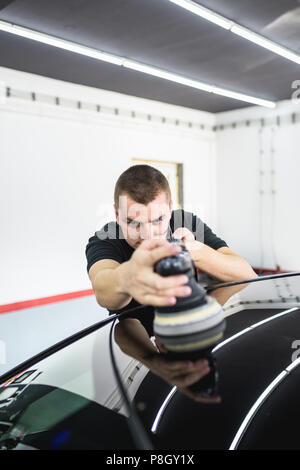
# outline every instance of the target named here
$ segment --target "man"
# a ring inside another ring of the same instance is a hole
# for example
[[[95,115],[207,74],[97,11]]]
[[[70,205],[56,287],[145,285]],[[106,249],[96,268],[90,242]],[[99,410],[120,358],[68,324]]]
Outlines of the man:
[[[166,241],[171,235],[182,240],[188,249],[196,267],[201,271],[220,281],[238,281],[256,277],[255,273],[247,262],[228,247],[225,241],[219,238],[196,215],[181,210],[173,211],[170,188],[167,180],[161,172],[148,165],[137,165],[129,168],[120,176],[116,184],[114,195],[116,222],[111,222],[90,238],[86,249],[87,269],[98,303],[112,312],[136,309],[117,325],[115,337],[122,350],[141,361],[153,371],[191,397],[197,398],[186,388],[209,372],[207,361],[188,362],[182,361],[170,362],[163,356],[164,349],[158,342],[156,348],[150,339],[153,334],[152,326],[155,306],[175,305],[177,297],[190,295],[190,288],[186,285],[189,279],[184,275],[162,277],[154,272],[154,266],[159,259],[177,254],[182,250]],[[235,292],[242,288],[231,288],[230,294],[221,289],[215,291],[215,296],[222,305]]]

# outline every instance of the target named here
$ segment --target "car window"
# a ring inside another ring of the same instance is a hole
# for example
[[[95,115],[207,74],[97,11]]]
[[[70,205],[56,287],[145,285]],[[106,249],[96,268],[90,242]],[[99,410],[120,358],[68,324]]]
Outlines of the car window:
[[[201,342],[213,337],[217,339],[210,349],[215,361],[216,390],[221,397],[221,403],[209,404],[199,402],[181,391],[156,370],[147,367],[131,354],[128,342],[125,355],[119,343],[115,342],[111,324],[107,324],[24,369],[0,383],[0,448],[7,449],[25,448],[36,449],[127,449],[142,448],[145,435],[149,440],[145,442],[158,449],[210,449],[247,448],[247,443],[253,448],[264,448],[263,425],[274,431],[274,439],[268,435],[268,446],[273,440],[280,449],[280,440],[292,446],[298,445],[295,441],[297,435],[288,424],[300,407],[291,382],[297,387],[297,366],[300,361],[300,338],[299,334],[300,302],[300,276],[287,276],[276,279],[264,279],[241,286],[238,292],[222,285],[202,285],[207,291],[207,301],[219,290],[223,305],[221,309],[215,311],[217,316],[223,311],[225,327],[218,330],[218,334],[211,335],[211,324],[207,323],[204,335],[196,338]],[[284,408],[285,418],[276,429],[274,422],[281,391],[285,390],[284,400],[291,406]],[[184,334],[171,335],[170,344],[176,347],[184,345]],[[110,336],[116,366],[122,385],[121,389],[113,367],[110,348]],[[200,323],[194,322],[189,335],[197,334]],[[208,390],[211,384],[200,379],[201,393],[204,385]],[[132,426],[133,410],[138,420],[138,425]],[[263,395],[273,382],[272,393]],[[205,308],[204,303],[199,310],[201,319]],[[251,420],[246,424],[246,417],[251,415]],[[190,328],[189,320],[184,327]],[[279,375],[280,383],[275,381]],[[177,319],[183,317],[177,313]],[[183,318],[195,318],[191,315]]]
[[[14,448],[20,443],[39,448],[60,448],[64,449],[79,448],[103,449],[116,448],[134,448],[135,446],[128,429],[128,414],[112,370],[109,349],[109,334],[110,324],[53,354],[22,373],[0,385],[0,446]],[[117,360],[123,375],[131,385],[134,378],[136,383],[142,380],[147,371],[135,360],[116,350]]]

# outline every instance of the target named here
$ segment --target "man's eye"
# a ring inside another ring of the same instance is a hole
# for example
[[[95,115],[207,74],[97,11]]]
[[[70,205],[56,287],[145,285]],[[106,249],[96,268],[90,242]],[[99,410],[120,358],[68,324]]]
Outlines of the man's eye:
[[[153,221],[152,220],[152,224],[157,225],[163,220],[163,217],[161,217],[157,219]]]
[[[138,228],[140,225],[140,223],[138,222],[133,221],[129,222],[130,227],[134,228]]]

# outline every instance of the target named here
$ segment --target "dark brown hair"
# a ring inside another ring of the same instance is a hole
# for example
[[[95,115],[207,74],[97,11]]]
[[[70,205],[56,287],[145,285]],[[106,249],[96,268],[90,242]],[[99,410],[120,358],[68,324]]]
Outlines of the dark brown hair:
[[[171,197],[171,193],[168,181],[164,175],[160,171],[149,165],[140,164],[142,165],[134,165],[130,167],[124,172],[120,176],[116,182],[114,194],[114,200],[117,208],[119,205],[119,199],[120,195],[126,194],[133,200],[138,203],[146,205],[155,199],[156,196],[161,192],[167,193],[170,201]]]

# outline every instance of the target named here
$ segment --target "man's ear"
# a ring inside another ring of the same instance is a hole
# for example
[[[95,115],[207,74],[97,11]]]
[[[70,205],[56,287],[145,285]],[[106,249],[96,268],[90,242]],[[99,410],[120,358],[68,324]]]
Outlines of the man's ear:
[[[173,202],[171,199],[169,203],[170,212],[172,213],[173,207]]]
[[[119,211],[115,203],[113,206],[114,208],[116,220],[119,225]]]

